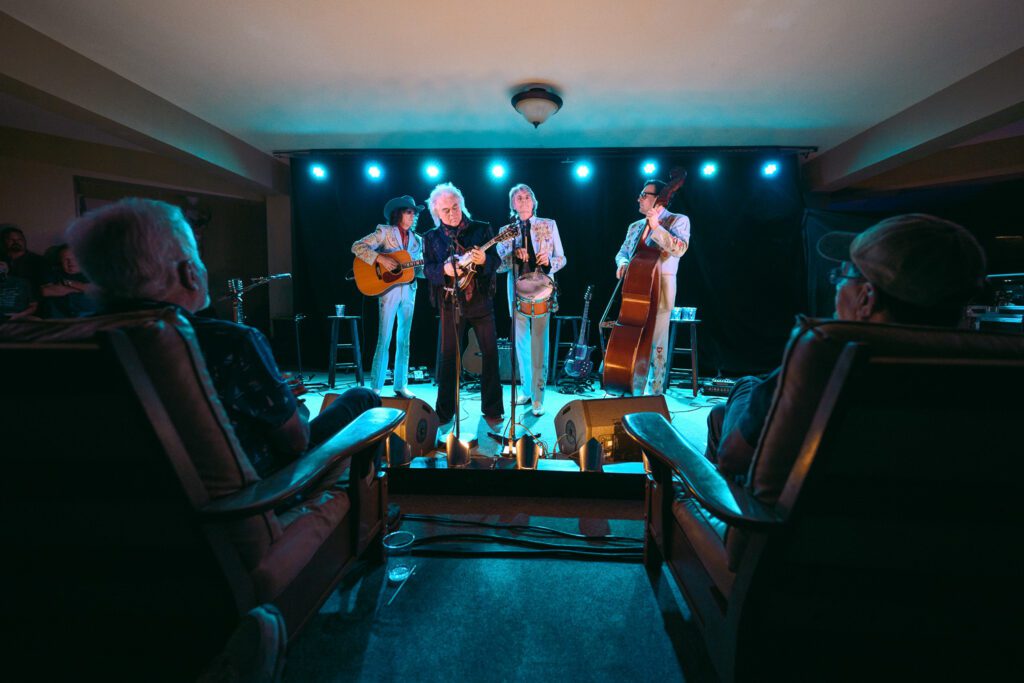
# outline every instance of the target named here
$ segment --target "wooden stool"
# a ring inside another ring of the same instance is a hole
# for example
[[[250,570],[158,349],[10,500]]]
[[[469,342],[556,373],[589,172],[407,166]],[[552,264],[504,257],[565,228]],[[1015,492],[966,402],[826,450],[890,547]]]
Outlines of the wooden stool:
[[[698,343],[697,326],[701,320],[671,320],[664,383],[665,392],[669,389],[671,372],[675,355],[685,353],[690,355],[692,387],[694,398],[696,398],[698,393]],[[677,328],[680,324],[689,326],[690,342],[690,347],[675,347]]]
[[[549,371],[548,384],[554,384],[556,379],[557,370],[560,365],[559,358],[559,353],[562,348],[570,348],[574,345],[578,338],[583,319],[582,316],[559,316],[555,315],[553,319],[555,323],[555,333],[553,350],[549,364]],[[571,323],[573,330],[573,335],[569,342],[561,342],[562,326],[563,322]]]
[[[332,390],[335,386],[336,370],[341,369],[355,369],[357,380],[360,386],[364,386],[364,379],[361,361],[361,353],[359,331],[359,323],[360,317],[351,315],[337,316],[327,316],[331,323],[330,342],[330,357],[328,365],[328,385]],[[339,326],[342,321],[348,321],[351,343],[338,343],[339,335]],[[353,352],[353,362],[337,363],[337,353],[340,349]]]

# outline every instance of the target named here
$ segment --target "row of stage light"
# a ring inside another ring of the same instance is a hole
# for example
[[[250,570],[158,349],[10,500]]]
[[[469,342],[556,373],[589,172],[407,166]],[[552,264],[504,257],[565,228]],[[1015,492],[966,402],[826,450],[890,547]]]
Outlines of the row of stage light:
[[[498,181],[504,180],[509,174],[508,166],[502,162],[493,162],[487,166],[486,171],[491,179]],[[588,181],[593,173],[593,167],[588,162],[578,162],[572,168],[572,174],[578,181]],[[428,161],[423,165],[423,174],[427,179],[436,180],[441,178],[444,169],[438,162]],[[381,163],[371,162],[365,166],[365,174],[370,181],[381,181],[384,177],[385,171]],[[330,177],[327,167],[320,163],[312,163],[309,167],[310,176],[317,181],[325,181]],[[767,178],[773,178],[778,175],[780,168],[779,162],[770,159],[761,165],[761,175]],[[715,177],[720,169],[715,161],[706,161],[700,165],[700,176],[707,179]],[[646,161],[639,166],[640,174],[645,178],[654,177],[658,170],[658,164],[653,161]]]

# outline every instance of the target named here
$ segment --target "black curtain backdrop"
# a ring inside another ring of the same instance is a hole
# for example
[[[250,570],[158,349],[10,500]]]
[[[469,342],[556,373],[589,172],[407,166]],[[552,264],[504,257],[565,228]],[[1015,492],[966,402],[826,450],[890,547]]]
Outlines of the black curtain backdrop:
[[[1019,200],[1024,193],[1024,179],[1006,179],[940,187],[916,188],[882,192],[850,192],[827,196],[809,196],[808,203],[822,208],[806,210],[804,222],[805,250],[808,256],[807,286],[809,294],[808,310],[813,316],[831,316],[834,311],[834,289],[828,282],[828,271],[837,265],[817,255],[816,242],[826,232],[837,230],[859,233],[883,218],[906,213],[926,213],[957,222],[972,232],[986,252],[989,274],[1024,272],[1024,204]],[[979,303],[987,303],[988,292],[978,299]]]
[[[568,264],[557,275],[561,315],[581,315],[585,286],[593,284],[591,344],[597,344],[596,323],[614,288],[614,259],[629,223],[639,218],[636,199],[645,177],[640,168],[645,159],[654,159],[660,165],[655,177],[667,180],[670,167],[686,168],[689,177],[669,209],[691,217],[691,247],[681,260],[676,305],[698,307],[702,376],[767,371],[777,364],[796,313],[807,309],[806,270],[801,224],[803,207],[796,154],[772,150],[603,150],[368,150],[314,153],[292,157],[296,312],[308,314],[303,331],[303,349],[308,367],[325,367],[328,362],[328,317],[337,303],[363,318],[363,362],[368,366],[376,345],[377,300],[364,298],[345,277],[352,265],[351,244],[385,221],[382,211],[387,199],[409,193],[422,204],[437,182],[451,181],[463,191],[471,215],[498,228],[509,222],[508,190],[519,181],[531,185],[538,198],[538,215],[556,220]],[[433,367],[437,328],[425,281],[421,281],[412,333],[411,365]],[[495,302],[499,338],[509,334],[509,314],[502,275]],[[588,161],[593,169],[590,179],[581,183],[572,172],[577,161]],[[503,160],[509,171],[504,179],[494,180],[488,170],[494,160]],[[768,159],[778,161],[781,171],[773,178],[762,177],[761,168]],[[443,167],[440,177],[428,180],[422,169],[429,159]],[[703,178],[699,167],[709,159],[719,164],[715,178]],[[385,175],[374,182],[364,172],[369,162],[379,163]],[[422,233],[434,227],[428,211],[422,212],[417,230]],[[314,163],[327,170],[327,179],[315,181],[309,171]]]

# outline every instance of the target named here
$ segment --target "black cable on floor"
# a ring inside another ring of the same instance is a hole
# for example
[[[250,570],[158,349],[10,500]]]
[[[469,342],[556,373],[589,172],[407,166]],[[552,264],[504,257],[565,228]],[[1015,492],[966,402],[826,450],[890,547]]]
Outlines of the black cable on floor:
[[[405,514],[402,519],[423,522],[433,522],[442,524],[475,526],[516,531],[535,531],[570,538],[595,542],[608,542],[619,543],[624,542],[642,544],[644,539],[612,535],[591,536],[569,532],[540,525],[526,525],[494,523],[475,520],[459,520],[441,516],[429,515]]]
[[[583,552],[600,556],[634,555],[643,551],[643,545],[624,547],[603,548],[575,545],[564,545],[547,543],[539,541],[486,534],[462,533],[464,534],[449,534],[421,537],[412,542],[414,550],[424,545],[465,541],[474,542],[495,543],[503,545],[510,545],[552,552],[568,552],[572,553]]]
[[[638,563],[643,561],[643,552],[634,553],[609,555],[591,552],[584,550],[565,549],[557,550],[527,550],[521,549],[499,550],[465,550],[426,548],[416,549],[415,555],[419,557],[482,558],[535,558],[558,559],[576,559],[596,561]]]

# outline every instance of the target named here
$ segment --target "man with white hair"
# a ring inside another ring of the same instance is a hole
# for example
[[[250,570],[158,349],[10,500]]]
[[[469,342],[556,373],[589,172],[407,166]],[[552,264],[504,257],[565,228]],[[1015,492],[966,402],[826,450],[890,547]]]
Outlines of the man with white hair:
[[[548,333],[553,301],[549,299],[547,312],[528,317],[516,307],[517,277],[535,272],[550,276],[565,266],[566,262],[556,222],[536,215],[537,201],[533,190],[527,185],[520,183],[511,188],[509,195],[510,206],[521,233],[514,241],[499,243],[496,248],[502,260],[501,271],[508,271],[508,298],[515,331],[517,365],[524,392],[516,399],[520,406],[532,402],[532,413],[538,417],[544,414],[543,399],[548,372],[549,346]]]
[[[424,273],[430,285],[430,300],[439,310],[441,325],[441,363],[437,370],[438,396],[435,408],[441,424],[446,424],[455,418],[456,367],[457,339],[462,340],[467,322],[475,332],[482,354],[481,399],[483,416],[492,426],[503,418],[502,395],[499,378],[497,344],[493,306],[495,275],[501,261],[494,249],[483,251],[480,247],[494,237],[489,223],[472,220],[460,190],[449,182],[434,187],[427,204],[436,227],[424,235]],[[456,267],[460,259],[465,262],[465,269]]]
[[[81,267],[94,286],[105,313],[173,306],[191,323],[215,387],[242,446],[260,477],[266,477],[297,458],[309,448],[325,441],[365,410],[381,405],[379,397],[367,388],[350,389],[312,422],[306,407],[298,402],[277,367],[266,338],[259,330],[245,325],[192,315],[210,304],[207,270],[199,254],[193,232],[179,208],[162,202],[132,198],[100,208],[76,220],[67,230],[67,239]]]

